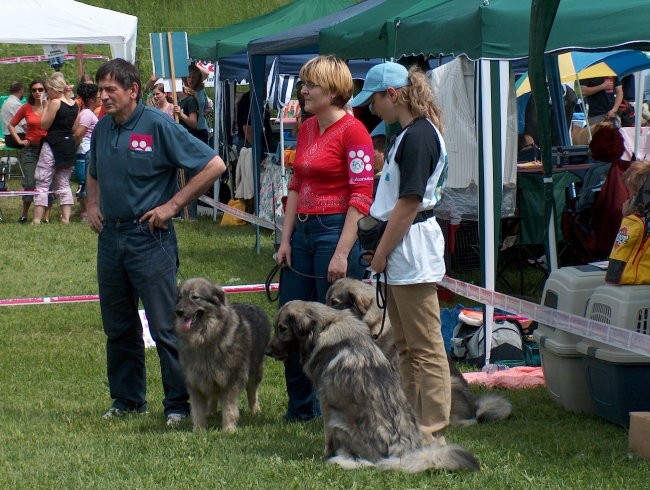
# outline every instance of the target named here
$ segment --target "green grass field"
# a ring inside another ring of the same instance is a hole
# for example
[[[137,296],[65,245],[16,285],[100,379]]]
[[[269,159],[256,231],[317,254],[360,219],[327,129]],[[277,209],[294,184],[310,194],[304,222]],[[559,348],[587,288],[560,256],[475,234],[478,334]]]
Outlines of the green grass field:
[[[644,489],[650,480],[650,463],[627,455],[627,431],[594,417],[571,414],[550,401],[544,388],[502,391],[514,404],[513,416],[507,421],[448,431],[447,440],[462,444],[476,454],[483,468],[476,474],[429,473],[412,475],[365,470],[347,471],[327,465],[323,457],[322,422],[286,425],[282,420],[286,402],[281,364],[268,358],[261,390],[262,413],[254,418],[244,410],[237,434],[222,433],[218,417],[211,418],[211,430],[194,434],[188,424],[179,430],[166,430],[162,411],[160,373],[155,350],[147,350],[149,415],[107,422],[100,417],[110,403],[105,373],[105,341],[97,302],[0,308],[0,384],[4,391],[0,404],[0,488],[173,488],[274,489],[513,488],[589,488]],[[5,220],[0,226],[0,298],[93,294],[97,292],[95,268],[96,237],[85,224],[75,221],[67,226],[55,223],[38,226],[17,224],[20,199],[0,197]],[[253,227],[222,228],[209,219],[177,223],[183,277],[205,276],[224,284],[261,283],[272,265],[272,237],[262,234],[262,254],[255,255]],[[230,300],[257,302],[273,317],[277,307],[261,293],[232,296]]]
[[[627,456],[627,431],[594,417],[571,414],[550,401],[545,389],[500,391],[513,402],[513,417],[503,422],[447,431],[447,440],[468,447],[481,462],[482,471],[472,474],[429,473],[412,475],[365,470],[347,471],[327,465],[323,457],[322,422],[286,425],[282,420],[286,403],[282,365],[269,359],[261,389],[262,414],[252,417],[244,409],[237,433],[223,433],[215,416],[208,431],[193,434],[189,424],[170,432],[164,426],[160,373],[156,350],[147,350],[149,414],[117,421],[102,421],[101,416],[110,405],[105,369],[105,343],[98,303],[0,307],[0,488],[36,489],[191,488],[243,489],[403,489],[438,488],[479,489],[645,489],[650,481],[650,462]],[[0,299],[89,294],[97,293],[95,265],[96,235],[75,216],[71,225],[60,225],[56,208],[51,225],[18,225],[20,199],[0,196],[0,206],[4,219],[0,224]],[[272,266],[273,239],[264,232],[260,256],[254,252],[255,234],[251,227],[222,228],[208,219],[177,223],[182,277],[204,276],[225,285],[261,283]],[[150,70],[148,32],[187,31],[189,35],[267,12],[289,0],[186,0],[182,2],[138,0],[89,0],[85,3],[139,15],[138,65],[145,79]],[[49,71],[45,64],[0,66],[0,93],[4,93],[12,80],[28,81]],[[269,302],[263,293],[235,295],[230,300],[259,303],[273,319],[278,305]],[[0,46],[0,56],[40,54],[41,46]],[[70,81],[77,79],[74,63],[67,63],[63,70]],[[106,46],[87,46],[86,52],[109,54]],[[86,72],[94,73],[99,63],[87,62]],[[16,179],[10,180],[11,189],[20,188]]]

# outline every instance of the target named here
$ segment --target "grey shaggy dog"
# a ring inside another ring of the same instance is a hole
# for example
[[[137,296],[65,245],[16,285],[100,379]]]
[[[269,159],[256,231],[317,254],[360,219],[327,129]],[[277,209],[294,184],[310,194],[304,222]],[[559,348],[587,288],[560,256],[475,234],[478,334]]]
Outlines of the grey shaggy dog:
[[[452,391],[450,425],[464,426],[484,422],[503,420],[510,416],[512,409],[511,403],[505,398],[496,394],[488,393],[475,398],[467,382],[456,366],[455,361],[448,356],[450,370]],[[378,334],[381,328],[383,310],[377,306],[375,286],[356,279],[343,278],[334,282],[329,289],[326,296],[326,303],[330,306],[337,309],[348,309],[366,323],[372,334]],[[386,316],[383,332],[377,340],[377,344],[391,362],[395,369],[399,372],[399,357],[388,316]]]
[[[348,469],[370,466],[388,470],[400,470],[412,473],[433,469],[450,470],[478,470],[480,465],[469,451],[456,445],[423,444],[423,437],[414,414],[403,393],[397,373],[371,337],[367,326],[349,311],[336,310],[320,303],[295,300],[285,304],[278,312],[274,328],[275,334],[267,348],[267,354],[284,361],[291,350],[297,349],[305,372],[312,382],[320,401],[324,424],[325,454],[329,462]]]
[[[190,400],[192,421],[194,430],[206,429],[208,416],[217,410],[218,401],[221,405],[223,430],[235,431],[239,418],[239,400],[241,391],[246,388],[249,408],[252,414],[259,412],[258,390],[263,376],[264,362],[264,352],[270,337],[271,325],[265,312],[256,305],[241,303],[228,303],[223,288],[205,278],[195,278],[185,281],[178,290],[176,308],[176,329],[179,340],[179,359],[185,378]]]

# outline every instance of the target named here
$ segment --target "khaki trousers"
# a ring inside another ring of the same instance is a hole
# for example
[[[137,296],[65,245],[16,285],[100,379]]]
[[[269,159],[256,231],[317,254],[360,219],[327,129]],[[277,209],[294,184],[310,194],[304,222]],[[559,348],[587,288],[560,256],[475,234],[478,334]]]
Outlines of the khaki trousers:
[[[409,285],[388,285],[387,300],[388,315],[391,322],[399,355],[399,361],[402,384],[407,400],[413,408],[424,435],[433,435],[445,429],[449,423],[451,404],[451,383],[447,356],[441,332],[440,312],[435,282]]]

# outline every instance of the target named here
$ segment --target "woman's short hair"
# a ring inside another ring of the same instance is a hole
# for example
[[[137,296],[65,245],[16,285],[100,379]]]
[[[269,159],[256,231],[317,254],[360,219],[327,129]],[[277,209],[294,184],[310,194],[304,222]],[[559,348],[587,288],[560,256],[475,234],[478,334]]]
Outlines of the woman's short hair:
[[[98,68],[95,78],[98,83],[109,77],[116,81],[123,89],[130,89],[135,84],[137,85],[138,89],[136,101],[140,102],[142,86],[140,74],[138,70],[134,65],[123,59],[119,58],[115,58],[104,63]]]
[[[323,89],[329,92],[334,96],[332,104],[342,108],[346,105],[352,96],[354,87],[351,73],[345,61],[332,55],[319,56],[310,60],[304,64],[300,71],[300,79],[305,83],[310,82],[320,86]]]

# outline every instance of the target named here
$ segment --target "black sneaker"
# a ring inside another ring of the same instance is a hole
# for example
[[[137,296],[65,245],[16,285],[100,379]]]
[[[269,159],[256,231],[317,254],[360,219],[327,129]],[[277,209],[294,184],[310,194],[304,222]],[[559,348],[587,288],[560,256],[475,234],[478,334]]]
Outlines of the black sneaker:
[[[123,418],[129,415],[136,414],[143,415],[148,413],[146,409],[141,410],[139,409],[126,410],[115,407],[111,407],[104,413],[102,417],[104,420],[119,419]]]
[[[182,424],[190,415],[186,413],[169,413],[166,418],[166,426],[171,429],[176,428]]]
[[[27,217],[25,216],[21,216],[18,221],[21,224],[26,224],[27,222]]]

